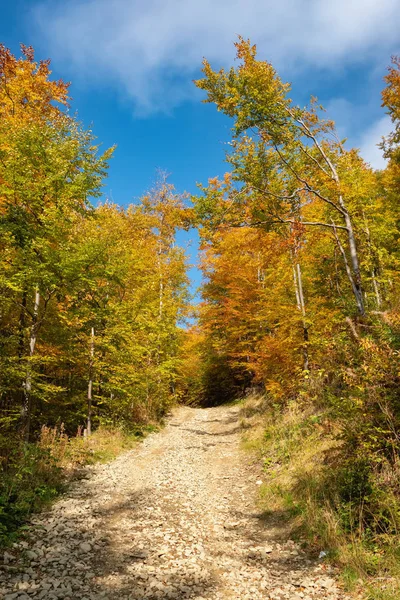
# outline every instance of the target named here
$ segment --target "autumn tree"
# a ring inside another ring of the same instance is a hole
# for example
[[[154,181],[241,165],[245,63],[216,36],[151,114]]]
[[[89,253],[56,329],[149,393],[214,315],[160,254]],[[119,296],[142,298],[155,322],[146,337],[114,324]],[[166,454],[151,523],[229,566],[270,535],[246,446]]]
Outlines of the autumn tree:
[[[386,108],[394,126],[393,132],[387,136],[384,142],[383,147],[386,157],[398,163],[400,162],[400,75],[400,57],[394,56],[392,59],[392,65],[389,69],[388,73],[385,77],[386,86],[382,93],[383,106]]]
[[[85,131],[65,110],[68,104],[68,85],[61,81],[52,81],[48,61],[35,62],[32,48],[22,47],[24,57],[17,59],[6,48],[0,46],[0,224],[4,250],[1,271],[3,309],[8,333],[3,338],[5,346],[3,392],[7,397],[3,402],[15,404],[8,395],[15,396],[16,380],[20,380],[22,419],[25,436],[29,437],[33,395],[49,393],[51,386],[43,386],[37,378],[40,368],[35,357],[40,331],[47,318],[51,303],[66,291],[66,278],[60,268],[65,245],[70,233],[71,224],[82,215],[91,210],[87,198],[98,194],[111,150],[100,156],[90,131]],[[13,392],[6,381],[12,382]]]
[[[235,226],[249,225],[271,227],[301,223],[305,228],[316,227],[328,229],[334,238],[342,259],[344,268],[352,290],[358,314],[362,317],[366,311],[359,251],[362,233],[358,226],[364,192],[359,189],[360,183],[353,177],[356,170],[363,175],[369,171],[355,151],[346,151],[335,133],[334,123],[321,117],[321,108],[313,97],[309,107],[303,108],[295,105],[289,96],[290,86],[282,81],[270,63],[256,59],[256,47],[241,38],[236,44],[237,57],[241,62],[240,67],[214,72],[206,59],[203,64],[204,78],[196,82],[197,86],[207,92],[206,102],[214,102],[220,111],[234,119],[232,151],[228,158],[233,170],[233,185],[226,190],[226,202],[223,210],[224,220]],[[200,211],[203,215],[210,207],[210,201],[202,203]],[[217,220],[222,216],[212,209],[211,213]]]

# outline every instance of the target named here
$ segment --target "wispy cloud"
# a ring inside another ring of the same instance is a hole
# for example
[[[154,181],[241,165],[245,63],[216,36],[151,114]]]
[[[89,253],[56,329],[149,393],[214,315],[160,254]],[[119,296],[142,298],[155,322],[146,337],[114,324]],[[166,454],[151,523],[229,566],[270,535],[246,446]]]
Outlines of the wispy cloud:
[[[368,129],[364,132],[359,141],[360,152],[362,156],[373,168],[382,169],[386,167],[386,160],[384,159],[382,150],[378,146],[381,141],[383,136],[387,136],[393,129],[393,124],[389,116],[385,116],[372,123]]]
[[[232,42],[238,33],[250,38],[257,43],[263,55],[279,67],[284,65],[287,72],[296,73],[297,69],[309,66],[330,67],[371,59],[379,52],[390,52],[398,37],[398,25],[400,18],[399,0],[338,0],[331,2],[324,0],[145,0],[72,0],[62,2],[46,1],[34,12],[35,21],[51,55],[59,60],[64,60],[67,66],[92,81],[116,85],[133,101],[136,110],[144,112],[167,108],[178,104],[194,92],[190,81],[197,71],[203,56],[220,65],[230,64],[233,56]]]
[[[380,99],[374,96],[365,99],[365,103],[354,104],[345,98],[341,97],[331,99],[326,107],[328,115],[335,120],[338,134],[342,138],[349,137],[349,145],[359,148],[361,156],[375,169],[381,169],[385,167],[386,163],[379,145],[383,137],[388,135],[393,129],[393,123],[388,115],[381,116],[383,111],[378,111]]]

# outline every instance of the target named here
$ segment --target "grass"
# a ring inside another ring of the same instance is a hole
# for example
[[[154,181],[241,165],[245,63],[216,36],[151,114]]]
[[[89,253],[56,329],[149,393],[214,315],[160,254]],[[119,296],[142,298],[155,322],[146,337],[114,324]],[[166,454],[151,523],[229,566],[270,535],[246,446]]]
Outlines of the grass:
[[[330,560],[341,568],[343,586],[349,591],[362,592],[368,600],[398,600],[400,596],[400,499],[392,493],[382,474],[371,470],[362,457],[346,461],[345,449],[338,440],[338,433],[327,415],[313,407],[305,408],[294,402],[284,408],[270,405],[265,397],[252,395],[242,405],[243,446],[262,462],[265,473],[264,482],[260,489],[260,503],[266,513],[285,514],[293,535],[307,541],[309,548],[317,553],[321,550],[326,551]],[[391,473],[392,478],[398,475]]]
[[[118,428],[100,427],[88,438],[83,436],[79,430],[75,437],[69,438],[62,429],[42,427],[40,438],[38,445],[41,449],[50,453],[65,474],[70,473],[86,464],[93,464],[97,462],[109,462],[123,452],[132,448],[136,445],[139,439],[157,428],[153,425],[139,428],[133,432],[128,433]]]
[[[144,426],[131,433],[115,428],[100,427],[88,438],[82,437],[80,430],[76,436],[71,438],[66,435],[63,428],[53,428],[43,427],[38,442],[28,444],[15,440],[10,440],[9,436],[0,436],[0,546],[6,546],[15,541],[31,514],[48,506],[67,487],[68,481],[76,477],[85,465],[100,462],[109,462],[123,452],[133,448],[143,436],[157,428],[154,426]]]

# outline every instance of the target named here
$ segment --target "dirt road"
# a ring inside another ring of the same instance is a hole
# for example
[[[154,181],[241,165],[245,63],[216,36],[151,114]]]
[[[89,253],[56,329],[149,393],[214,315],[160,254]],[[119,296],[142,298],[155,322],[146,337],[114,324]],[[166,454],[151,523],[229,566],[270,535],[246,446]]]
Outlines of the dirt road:
[[[149,437],[139,446],[111,463],[91,468],[88,478],[75,483],[66,496],[60,499],[49,512],[35,517],[32,524],[31,539],[20,547],[8,550],[0,567],[0,597],[8,600],[34,598],[74,600],[120,599],[141,600],[189,598],[195,600],[244,599],[337,600],[345,597],[338,589],[327,567],[320,561],[311,561],[293,541],[285,539],[284,533],[264,520],[257,505],[257,471],[246,462],[240,450],[239,410],[236,406],[205,409],[179,408],[164,430]]]

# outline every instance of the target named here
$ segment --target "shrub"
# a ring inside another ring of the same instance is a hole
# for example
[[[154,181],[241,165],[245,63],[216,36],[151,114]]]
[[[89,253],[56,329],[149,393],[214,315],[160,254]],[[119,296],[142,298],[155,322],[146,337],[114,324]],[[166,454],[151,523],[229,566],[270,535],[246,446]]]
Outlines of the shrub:
[[[26,520],[32,512],[38,510],[55,497],[62,488],[62,473],[57,460],[52,456],[50,451],[34,444],[26,444],[22,442],[15,442],[10,449],[10,441],[1,438],[1,453],[2,459],[1,463],[0,494],[0,543],[5,543]]]

